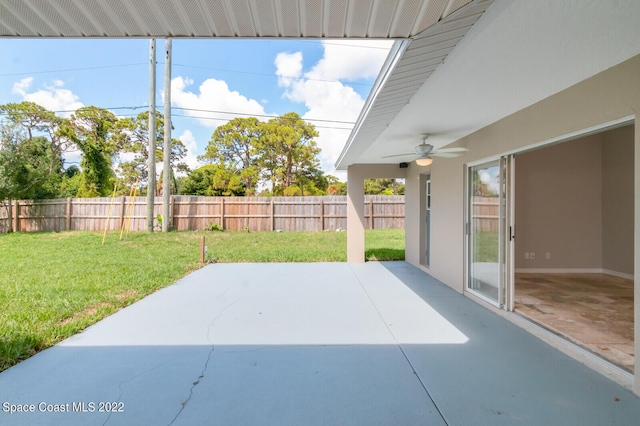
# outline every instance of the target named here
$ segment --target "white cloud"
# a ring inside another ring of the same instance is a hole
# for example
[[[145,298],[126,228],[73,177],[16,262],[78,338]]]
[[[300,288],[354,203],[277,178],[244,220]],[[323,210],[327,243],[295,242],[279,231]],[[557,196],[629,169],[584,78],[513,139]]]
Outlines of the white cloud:
[[[356,122],[365,100],[351,87],[337,80],[342,79],[348,80],[369,79],[377,76],[391,46],[389,41],[378,42],[356,41],[349,40],[344,42],[332,41],[323,43],[325,51],[323,58],[302,76],[303,58],[301,53],[281,53],[276,58],[275,64],[277,68],[276,74],[279,78],[279,85],[286,88],[284,96],[292,101],[302,103],[307,107],[308,111],[303,115],[303,119],[329,120],[329,122],[314,122],[320,135],[316,140],[322,151],[320,155],[321,166],[324,171],[344,179],[345,173],[335,171],[334,165],[349,135],[353,125],[336,122]],[[384,47],[384,49],[371,49],[362,46]],[[330,128],[330,127],[343,127],[347,130]],[[297,79],[285,78],[301,76]]]
[[[179,76],[171,80],[171,91],[172,105],[182,108],[186,108],[199,111],[184,110],[185,115],[196,117],[201,124],[207,127],[214,128],[225,123],[236,116],[236,114],[265,115],[264,107],[256,100],[247,98],[236,91],[232,91],[224,80],[207,79],[198,87],[198,94],[187,90],[193,84],[193,80]],[[230,114],[223,114],[219,112],[227,112]]]
[[[327,42],[323,42],[324,52],[324,57],[305,75],[310,78],[318,78],[332,80],[351,80],[374,78],[378,75],[379,71],[387,56],[389,50],[394,42],[383,40],[381,41],[333,40]]]
[[[190,130],[186,129],[178,138],[185,146],[187,150],[187,154],[185,158],[184,157],[184,162],[193,170],[201,166],[197,159],[198,151],[198,145],[195,138]]]
[[[303,58],[301,52],[290,53],[282,52],[277,55],[275,60],[276,70],[276,74],[278,77],[278,85],[282,87],[290,87],[302,73],[302,64]]]
[[[27,77],[13,84],[12,93],[22,96],[23,100],[36,103],[52,111],[70,111],[59,114],[68,118],[74,111],[85,105],[79,101],[79,97],[70,90],[64,88],[64,82],[60,80],[55,80],[52,85],[45,85],[44,88],[31,93],[28,92],[33,82],[33,77]]]

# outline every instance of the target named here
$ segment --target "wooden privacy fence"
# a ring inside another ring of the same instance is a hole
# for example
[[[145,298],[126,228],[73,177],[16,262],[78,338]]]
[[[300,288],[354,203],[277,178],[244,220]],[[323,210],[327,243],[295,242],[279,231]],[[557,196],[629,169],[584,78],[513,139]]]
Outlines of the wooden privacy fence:
[[[227,230],[275,231],[314,231],[346,229],[346,196],[290,197],[228,197],[172,196],[170,202],[171,222],[173,230],[203,230],[214,222]],[[147,230],[146,220],[147,208],[146,197],[123,197],[109,198],[74,198],[31,201],[33,200],[12,201],[13,230],[20,231],[104,230],[106,225],[110,230],[119,230],[125,222],[131,231]],[[364,206],[367,229],[404,228],[404,196],[365,196]],[[0,207],[0,233],[8,230],[8,209]],[[154,218],[162,212],[162,197],[156,197],[154,204]]]
[[[475,230],[479,232],[498,232],[499,226],[499,197],[486,197],[474,196],[472,199],[472,219]]]

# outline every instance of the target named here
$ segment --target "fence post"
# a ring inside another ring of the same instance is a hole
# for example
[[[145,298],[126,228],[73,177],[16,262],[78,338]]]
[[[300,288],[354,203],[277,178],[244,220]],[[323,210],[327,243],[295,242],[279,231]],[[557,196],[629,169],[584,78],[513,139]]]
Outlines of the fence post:
[[[273,231],[275,230],[275,226],[274,209],[274,204],[273,197],[270,197],[270,230]]]
[[[12,214],[13,208],[13,202],[12,200],[8,200],[7,205],[7,233],[12,233],[13,231],[13,212]]]
[[[370,213],[370,229],[374,229],[374,213],[373,202],[373,198],[371,198],[369,199]]]
[[[126,217],[126,196],[122,196],[121,201],[121,206],[119,220],[119,224],[117,228],[115,229],[122,229],[123,224]]]
[[[71,230],[71,198],[67,196],[66,201],[66,209],[65,228],[67,231]]]
[[[174,197],[173,195],[170,195],[169,204],[169,220],[170,218],[169,227],[169,231],[174,230],[176,229],[174,221],[175,216],[174,211],[175,206]]]
[[[320,231],[323,231],[324,229],[324,201],[322,198],[320,201],[320,217],[319,215],[320,221]]]
[[[20,232],[20,205],[18,200],[14,200],[14,224],[13,228],[15,232]]]
[[[225,221],[225,205],[224,198],[221,198],[220,201],[221,222],[221,227],[226,230]]]

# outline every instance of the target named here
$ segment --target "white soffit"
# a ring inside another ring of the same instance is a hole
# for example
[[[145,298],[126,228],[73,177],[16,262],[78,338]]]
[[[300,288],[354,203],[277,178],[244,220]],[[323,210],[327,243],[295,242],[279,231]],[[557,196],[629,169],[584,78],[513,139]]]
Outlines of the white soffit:
[[[0,0],[0,37],[173,37],[224,37],[353,38],[407,38],[419,33],[473,0]]]
[[[394,163],[411,160],[411,156],[391,158],[385,156],[414,151],[413,147],[421,142],[419,134],[431,133],[429,141],[436,147],[442,147],[609,68],[640,53],[640,0],[603,1],[599,0],[494,0],[491,6],[438,67],[402,108],[391,114],[366,117],[357,132],[353,132],[337,166],[343,170],[351,164]],[[390,85],[409,53],[408,48],[388,80]],[[372,104],[371,110],[375,110],[382,98],[378,98]],[[425,59],[418,68],[432,66]],[[426,32],[436,31],[443,21]],[[379,93],[387,91],[386,85]],[[401,92],[397,86],[393,91]]]
[[[355,162],[409,101],[420,87],[443,62],[448,55],[491,4],[493,0],[477,0],[445,18],[415,37],[408,43],[401,45],[397,42],[382,70],[367,100],[341,155],[336,164],[337,168],[342,169]],[[374,163],[380,163],[378,158]],[[388,163],[399,162],[395,160]]]

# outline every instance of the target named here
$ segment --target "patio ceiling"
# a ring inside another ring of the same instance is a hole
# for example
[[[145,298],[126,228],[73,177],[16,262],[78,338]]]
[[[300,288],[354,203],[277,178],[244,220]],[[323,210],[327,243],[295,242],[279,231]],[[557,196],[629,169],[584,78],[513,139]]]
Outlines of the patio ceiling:
[[[413,160],[415,156],[384,158],[390,155],[414,152],[414,147],[421,142],[420,133],[430,133],[429,142],[437,148],[450,144],[484,127],[630,58],[640,54],[640,3],[636,0],[619,0],[615,7],[600,0],[584,0],[580,2],[560,2],[553,0],[494,0],[475,2],[442,20],[414,38],[403,51],[398,51],[394,61],[389,60],[370,96],[336,165],[338,169],[345,169],[352,164],[390,164]],[[460,35],[456,42],[446,36]],[[434,46],[446,48],[439,52]]]
[[[407,38],[418,34],[473,0],[213,0],[0,0],[0,37],[216,37],[365,38]]]

